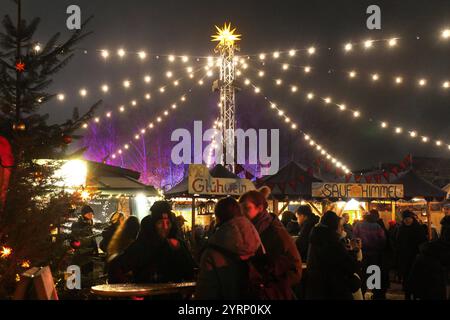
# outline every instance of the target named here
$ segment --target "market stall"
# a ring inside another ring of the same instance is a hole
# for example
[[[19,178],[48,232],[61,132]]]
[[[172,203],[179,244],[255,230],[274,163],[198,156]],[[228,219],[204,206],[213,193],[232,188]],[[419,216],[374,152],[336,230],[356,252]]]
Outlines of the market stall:
[[[215,203],[217,199],[227,196],[238,196],[248,191],[255,189],[253,183],[249,180],[240,178],[220,164],[209,170],[205,165],[189,165],[188,176],[177,185],[163,195],[174,202],[173,207],[176,214],[182,215],[193,229],[199,221],[204,226],[208,225],[211,221]],[[190,203],[190,209],[187,207]]]

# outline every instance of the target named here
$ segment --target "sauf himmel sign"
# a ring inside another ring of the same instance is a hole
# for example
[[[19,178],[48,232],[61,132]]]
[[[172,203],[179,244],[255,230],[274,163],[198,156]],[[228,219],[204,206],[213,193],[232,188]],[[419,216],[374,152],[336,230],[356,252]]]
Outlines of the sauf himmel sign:
[[[312,183],[312,196],[320,198],[339,198],[384,199],[396,199],[404,197],[404,189],[402,184],[368,184],[346,183]]]
[[[195,164],[189,165],[188,180],[188,190],[189,194],[210,195],[240,195],[255,188],[253,184],[250,180],[246,179],[220,178],[216,178],[211,176],[206,166]]]

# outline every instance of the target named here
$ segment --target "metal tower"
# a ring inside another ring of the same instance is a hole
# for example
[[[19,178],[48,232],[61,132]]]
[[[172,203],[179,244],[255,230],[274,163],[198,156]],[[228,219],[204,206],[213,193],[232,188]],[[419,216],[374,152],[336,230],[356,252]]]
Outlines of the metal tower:
[[[212,87],[220,90],[220,99],[219,103],[220,109],[220,115],[219,126],[221,130],[223,147],[222,162],[234,173],[235,153],[235,139],[234,141],[235,126],[235,51],[239,51],[239,47],[235,43],[240,40],[241,35],[235,34],[236,29],[231,29],[231,23],[227,24],[225,23],[223,29],[216,26],[217,34],[212,36],[212,41],[220,42],[216,45],[215,52],[219,54],[220,75],[219,82]],[[227,161],[232,159],[231,163]]]

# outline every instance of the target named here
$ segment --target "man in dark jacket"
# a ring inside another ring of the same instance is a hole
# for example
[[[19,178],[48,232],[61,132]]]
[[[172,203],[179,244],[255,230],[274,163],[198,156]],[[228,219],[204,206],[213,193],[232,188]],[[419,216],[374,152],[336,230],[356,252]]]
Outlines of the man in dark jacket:
[[[81,213],[77,221],[72,224],[71,229],[71,242],[74,249],[74,256],[72,263],[79,266],[83,277],[86,277],[88,282],[92,280],[92,273],[94,270],[94,264],[93,257],[98,254],[98,248],[93,229],[94,221],[93,223],[94,214],[93,210],[90,206],[86,205],[81,208]]]
[[[176,282],[193,279],[195,264],[188,250],[186,245],[182,240],[177,238],[178,232],[175,215],[171,212],[171,208],[169,203],[165,201],[157,201],[150,209],[151,215],[145,217],[141,223],[141,228],[137,239],[126,249],[124,253],[112,260],[109,267],[109,279],[111,283],[119,283],[128,282],[127,274],[131,272],[131,280],[135,283],[153,283]]]
[[[415,299],[426,300],[447,300],[447,292],[448,278],[450,270],[450,216],[445,216],[441,222],[441,236],[439,240],[425,243],[420,246],[419,252],[413,265],[409,278],[409,287]]]
[[[411,268],[416,256],[419,252],[419,246],[427,240],[426,232],[424,230],[415,218],[415,214],[409,210],[405,210],[402,214],[403,219],[402,224],[398,229],[397,235],[395,243],[397,255],[398,270],[403,280],[403,289],[405,293],[405,300],[411,300],[411,292],[408,286],[408,279]]]
[[[327,211],[321,219],[320,224],[316,225],[311,233],[310,240],[310,247],[308,255],[308,275],[306,283],[306,299],[311,300],[353,300],[353,293],[357,291],[360,287],[360,283],[355,275],[359,269],[359,263],[351,251],[347,250],[344,244],[339,238],[338,230],[340,219],[333,211]]]
[[[301,257],[302,261],[306,262],[307,260],[308,251],[309,243],[309,239],[311,232],[315,225],[319,222],[320,218],[312,212],[310,205],[302,205],[298,207],[296,213],[297,219],[300,226],[300,230],[298,234],[298,237],[296,241],[296,245]]]
[[[279,281],[285,285],[284,299],[294,299],[295,297],[292,288],[300,282],[302,269],[302,261],[294,242],[281,222],[276,216],[267,212],[268,204],[265,197],[261,192],[255,191],[249,191],[240,197],[239,202],[243,212],[250,220],[253,224],[258,232],[267,255],[274,263],[279,262],[278,271],[284,275]]]
[[[246,286],[248,286],[248,271],[244,262],[255,255],[261,246],[261,241],[258,232],[250,221],[242,214],[238,203],[232,198],[220,199],[216,206],[215,213],[217,227],[215,232],[208,240],[207,248],[203,251],[201,259],[199,274],[197,282],[195,298],[201,300],[232,300],[245,299]]]

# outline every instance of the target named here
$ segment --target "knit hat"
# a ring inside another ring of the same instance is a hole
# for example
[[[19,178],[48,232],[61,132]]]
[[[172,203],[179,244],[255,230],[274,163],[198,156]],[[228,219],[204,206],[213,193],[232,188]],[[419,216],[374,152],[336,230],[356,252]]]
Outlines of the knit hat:
[[[93,213],[94,215],[94,212],[92,208],[88,205],[86,205],[82,207],[81,211],[81,215],[84,215],[88,213]]]
[[[410,210],[406,210],[402,212],[402,219],[410,218],[414,218],[415,214],[411,211]]]
[[[165,213],[170,215],[171,211],[171,206],[169,202],[165,201],[156,201],[152,206],[150,209],[152,218],[155,220],[159,220],[162,216]]]
[[[331,211],[327,211],[322,217],[320,223],[321,221],[321,224],[325,225],[332,230],[336,230],[337,231],[339,225],[340,219],[340,218],[335,212]]]

